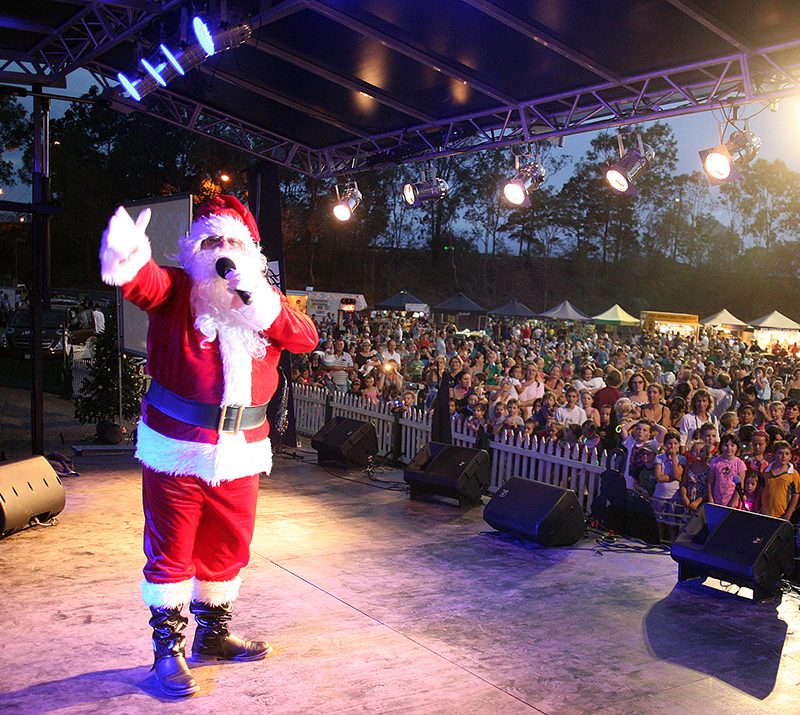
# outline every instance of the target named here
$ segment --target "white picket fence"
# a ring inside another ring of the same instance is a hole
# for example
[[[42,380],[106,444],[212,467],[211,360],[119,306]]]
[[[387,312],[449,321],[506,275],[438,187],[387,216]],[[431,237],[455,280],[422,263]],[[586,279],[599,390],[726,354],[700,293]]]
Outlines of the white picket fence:
[[[605,470],[606,454],[584,449],[580,444],[572,447],[536,439],[522,439],[509,431],[488,443],[491,460],[490,491],[495,492],[509,477],[518,476],[574,490],[586,512],[590,511],[592,500],[599,489],[599,476]],[[431,415],[412,408],[405,415],[396,416],[388,404],[374,405],[357,396],[340,393],[330,393],[324,389],[294,384],[293,393],[297,433],[313,437],[334,415],[372,423],[377,429],[379,456],[395,456],[402,462],[409,463],[430,439],[431,427]],[[452,422],[453,445],[475,447],[476,436],[467,429],[466,421],[456,416]],[[397,451],[394,445],[396,430],[400,431]]]
[[[84,382],[90,375],[90,369],[93,363],[93,358],[87,358],[83,359],[73,359],[71,364],[72,384],[72,397],[82,396],[84,393]]]

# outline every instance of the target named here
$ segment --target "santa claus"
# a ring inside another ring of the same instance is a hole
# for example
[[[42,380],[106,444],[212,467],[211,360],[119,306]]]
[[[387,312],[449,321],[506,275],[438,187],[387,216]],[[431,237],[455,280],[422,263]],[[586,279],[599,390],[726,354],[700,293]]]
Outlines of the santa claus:
[[[134,222],[121,206],[112,217],[103,236],[100,254],[103,281],[121,288],[124,297],[149,314],[147,371],[153,380],[143,401],[135,455],[143,465],[144,549],[146,557],[142,595],[151,612],[155,657],[154,670],[162,691],[173,696],[191,695],[199,689],[185,661],[185,605],[198,621],[191,653],[195,660],[257,660],[272,651],[267,642],[243,640],[229,633],[228,625],[240,584],[240,571],[249,561],[260,472],[270,473],[272,457],[266,408],[278,385],[278,363],[281,351],[306,352],[315,348],[319,339],[312,319],[296,310],[266,280],[266,259],[259,251],[259,234],[253,215],[233,196],[218,196],[198,208],[188,236],[180,241],[180,268],[158,266],[153,260],[145,230],[151,214],[145,209]]]

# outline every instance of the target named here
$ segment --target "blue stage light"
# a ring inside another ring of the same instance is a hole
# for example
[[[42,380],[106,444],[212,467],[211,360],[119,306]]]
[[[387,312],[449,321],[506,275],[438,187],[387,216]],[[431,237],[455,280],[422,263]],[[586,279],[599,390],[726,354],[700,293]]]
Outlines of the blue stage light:
[[[192,25],[195,36],[198,42],[208,57],[215,53],[214,40],[208,26],[202,18],[197,15],[193,20]]]
[[[141,96],[136,87],[138,81],[131,81],[124,73],[120,72],[117,75],[117,79],[124,88],[130,97],[136,101],[141,101]]]
[[[185,76],[185,71],[176,56],[162,43],[160,46],[161,51],[166,58],[172,66],[181,76]]]
[[[167,87],[167,83],[160,73],[166,68],[166,63],[161,63],[156,67],[155,67],[143,57],[140,61],[143,66],[150,75],[157,83],[163,87]]]

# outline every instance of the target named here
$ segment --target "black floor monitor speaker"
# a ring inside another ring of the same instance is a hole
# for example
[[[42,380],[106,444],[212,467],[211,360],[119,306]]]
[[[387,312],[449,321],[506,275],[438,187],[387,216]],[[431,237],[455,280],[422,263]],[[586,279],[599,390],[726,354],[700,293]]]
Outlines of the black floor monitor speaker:
[[[434,442],[430,442],[421,449],[404,471],[404,478],[410,487],[410,498],[415,499],[427,494],[433,494],[458,499],[460,506],[472,505],[481,503],[481,496],[489,484],[490,474],[490,462],[488,452],[482,450]]]
[[[374,457],[378,452],[377,433],[373,424],[343,417],[337,415],[312,437],[311,446],[318,452],[318,462],[336,462],[363,467],[369,463],[370,458]]]
[[[792,524],[785,520],[713,504],[704,504],[685,525],[672,544],[671,557],[679,564],[678,581],[711,577],[753,589],[753,598],[757,602],[781,596],[781,580],[792,571],[794,556],[794,532]]]
[[[58,515],[65,507],[65,491],[60,479],[44,456],[35,456],[29,458],[11,461],[0,465],[0,537],[4,537],[28,527],[38,522],[44,522]]]
[[[491,499],[484,509],[484,520],[493,528],[545,546],[565,546],[575,544],[585,532],[585,517],[575,491],[519,477],[511,477]]]

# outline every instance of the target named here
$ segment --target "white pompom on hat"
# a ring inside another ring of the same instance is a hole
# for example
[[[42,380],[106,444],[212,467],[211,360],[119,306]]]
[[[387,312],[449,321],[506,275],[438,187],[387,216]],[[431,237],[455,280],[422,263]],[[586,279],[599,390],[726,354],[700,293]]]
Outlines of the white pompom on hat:
[[[256,221],[249,209],[233,196],[225,195],[219,195],[200,205],[195,213],[188,237],[184,238],[181,242],[182,248],[192,248],[207,237],[218,236],[240,239],[245,245],[251,243],[257,246],[260,242],[260,236]]]

